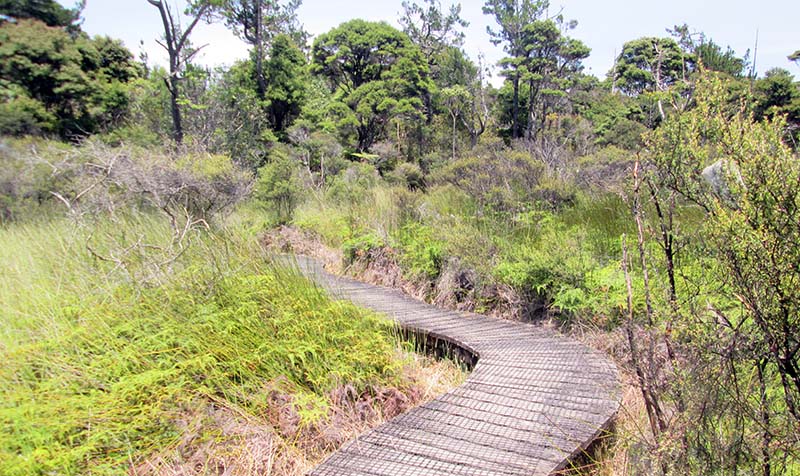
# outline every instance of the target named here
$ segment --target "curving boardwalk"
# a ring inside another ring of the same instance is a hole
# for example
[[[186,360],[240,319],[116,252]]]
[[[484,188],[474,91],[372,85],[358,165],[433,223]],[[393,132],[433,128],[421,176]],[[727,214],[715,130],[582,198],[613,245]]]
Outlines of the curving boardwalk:
[[[445,341],[478,361],[464,384],[432,401],[415,408],[360,436],[332,455],[310,473],[314,476],[416,476],[547,475],[564,468],[570,458],[578,455],[608,427],[620,404],[616,367],[601,354],[555,332],[527,324],[439,309],[411,298],[395,290],[369,285],[329,274],[312,258],[296,257],[300,270],[338,297],[387,315],[410,331]]]

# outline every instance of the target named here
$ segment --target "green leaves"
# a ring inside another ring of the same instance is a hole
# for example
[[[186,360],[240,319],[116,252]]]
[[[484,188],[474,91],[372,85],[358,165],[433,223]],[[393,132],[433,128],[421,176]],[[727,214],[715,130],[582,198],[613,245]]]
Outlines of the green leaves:
[[[428,77],[428,68],[419,49],[401,32],[383,22],[377,23],[360,20],[351,20],[318,37],[314,43],[312,71],[327,78],[337,101],[346,105],[351,113],[342,114],[338,124],[345,132],[349,129],[357,138],[357,150],[364,153],[383,135],[386,124],[392,119],[399,116],[417,117],[421,115],[422,103],[421,94],[433,87]]]
[[[50,27],[41,22],[33,20],[19,20],[15,22],[4,22],[0,27],[0,97],[6,120],[0,121],[0,132],[9,134],[40,133],[56,133],[66,137],[95,132],[118,121],[125,113],[129,104],[127,83],[138,75],[131,53],[117,41],[104,37],[90,39],[84,34],[72,36],[62,28]]]

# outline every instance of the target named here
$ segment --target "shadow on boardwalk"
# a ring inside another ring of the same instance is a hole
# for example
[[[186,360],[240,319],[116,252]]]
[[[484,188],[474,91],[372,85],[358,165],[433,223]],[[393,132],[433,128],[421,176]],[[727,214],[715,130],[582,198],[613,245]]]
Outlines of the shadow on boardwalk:
[[[329,274],[313,259],[297,256],[297,265],[302,272],[325,288],[334,296],[387,315],[408,331],[451,344],[463,360],[475,366],[463,385],[360,436],[332,455],[310,473],[314,476],[417,476],[547,475],[564,468],[569,460],[581,454],[610,424],[619,407],[617,368],[602,354],[555,332],[527,324],[440,309],[413,299],[395,290],[370,285]]]

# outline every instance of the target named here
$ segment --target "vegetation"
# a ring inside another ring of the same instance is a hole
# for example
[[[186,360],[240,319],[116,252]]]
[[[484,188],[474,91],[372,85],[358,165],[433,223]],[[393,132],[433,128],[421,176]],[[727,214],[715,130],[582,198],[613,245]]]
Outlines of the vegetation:
[[[272,461],[250,472],[297,475],[354,434],[419,401],[420,373],[439,364],[412,362],[381,318],[330,299],[287,267],[272,263],[262,247],[315,254],[347,274],[403,289],[438,305],[554,325],[614,356],[628,388],[616,440],[584,469],[590,474],[797,474],[800,470],[800,352],[798,318],[800,84],[787,69],[775,68],[758,77],[747,53],[740,54],[686,25],[625,42],[606,77],[597,78],[582,71],[591,49],[570,35],[577,24],[542,0],[486,0],[492,42],[504,49],[499,88],[486,81],[491,66],[463,50],[466,23],[457,4],[403,2],[398,27],[355,18],[317,36],[311,45],[297,15],[299,1],[147,0],[158,12],[169,61],[165,68],[137,59],[118,41],[81,32],[81,8],[67,9],[50,0],[8,0],[0,2],[0,254],[4,272],[0,292],[0,422],[0,474],[246,473],[244,461]],[[209,69],[196,64],[192,33],[200,22],[221,22],[252,47],[250,57],[227,68]],[[436,379],[456,383],[459,372],[449,367]]]

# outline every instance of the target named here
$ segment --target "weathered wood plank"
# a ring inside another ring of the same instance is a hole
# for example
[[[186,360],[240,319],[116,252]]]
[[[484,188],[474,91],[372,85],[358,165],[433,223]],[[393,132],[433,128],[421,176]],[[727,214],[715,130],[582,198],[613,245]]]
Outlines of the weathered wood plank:
[[[616,366],[603,355],[553,331],[527,324],[440,309],[410,298],[396,290],[367,284],[329,274],[313,258],[295,257],[297,268],[332,294],[388,316],[410,331],[443,339],[476,357],[477,363],[463,386],[359,436],[310,472],[312,476],[390,476],[481,475],[515,476],[546,475],[563,467],[566,460],[589,446],[610,423],[619,408],[620,393]]]

